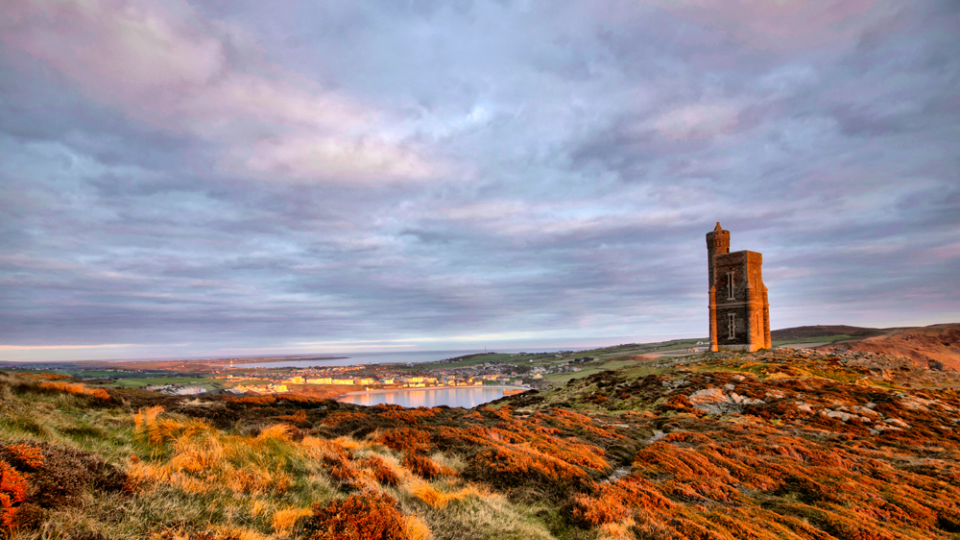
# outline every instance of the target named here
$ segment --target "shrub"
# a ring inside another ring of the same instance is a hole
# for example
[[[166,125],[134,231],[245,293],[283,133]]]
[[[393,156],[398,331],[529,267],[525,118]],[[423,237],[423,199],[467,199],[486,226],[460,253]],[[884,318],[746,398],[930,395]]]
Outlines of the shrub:
[[[380,413],[380,417],[396,420],[409,425],[416,425],[419,421],[420,418],[427,418],[436,416],[431,409],[422,408],[418,409],[394,409],[392,408]]]
[[[47,444],[35,445],[11,445],[0,448],[0,528],[10,530],[16,526],[31,526],[41,513],[41,509],[53,509],[78,503],[82,494],[91,488],[106,492],[119,492],[126,486],[126,475],[97,456],[67,447]],[[30,474],[26,473],[23,469],[30,469]]]
[[[227,401],[231,403],[249,404],[258,405],[265,405],[274,403],[278,400],[271,396],[245,396],[241,397],[228,397]]]
[[[350,461],[343,459],[330,464],[329,469],[329,473],[332,478],[340,482],[349,484],[355,482],[359,477],[358,471],[355,468]]]
[[[666,508],[672,506],[671,502],[660,494],[653,485],[636,476],[628,476],[616,482],[594,485],[595,496],[589,496],[581,494],[575,497],[573,509],[571,513],[574,520],[591,526],[597,526],[619,522],[629,517],[635,509],[653,510]]]
[[[306,411],[301,410],[291,415],[286,415],[278,416],[277,419],[295,423],[302,424],[307,422],[307,418]]]
[[[388,430],[375,439],[378,443],[397,451],[408,452],[421,452],[429,450],[432,444],[430,434],[426,431],[418,429],[404,428],[397,428],[399,429]]]
[[[371,455],[358,460],[358,464],[362,467],[370,471],[376,480],[382,484],[394,486],[398,485],[400,481],[400,476],[385,460],[378,456]]]
[[[292,403],[309,404],[314,404],[318,403],[322,401],[311,397],[298,394],[282,394],[276,397],[279,400],[284,401]]]
[[[37,469],[41,467],[44,462],[42,453],[39,447],[23,444],[6,446],[6,449],[12,454],[14,458],[25,466],[31,469]]]
[[[323,419],[322,424],[329,427],[336,427],[342,424],[366,419],[369,415],[365,413],[353,412],[337,412],[329,415]]]
[[[447,467],[442,467],[428,457],[419,454],[407,453],[403,459],[402,464],[417,475],[427,479],[432,479],[441,476],[449,476],[457,474],[453,470]]]
[[[340,500],[336,500],[322,507],[318,504],[313,504],[313,515],[303,524],[306,537],[312,540],[410,540],[411,536],[407,534],[407,520],[397,507],[397,501],[386,494],[374,492],[363,492]]]
[[[477,453],[474,462],[475,474],[480,477],[488,477],[506,485],[517,485],[529,479],[538,480],[544,480],[553,483],[560,480],[568,480],[586,477],[586,473],[581,469],[554,457],[543,453],[526,445],[502,445],[487,447]]]
[[[20,504],[26,499],[28,486],[24,477],[15,469],[5,461],[0,460],[0,526],[8,532],[12,531],[16,526],[16,515]]]

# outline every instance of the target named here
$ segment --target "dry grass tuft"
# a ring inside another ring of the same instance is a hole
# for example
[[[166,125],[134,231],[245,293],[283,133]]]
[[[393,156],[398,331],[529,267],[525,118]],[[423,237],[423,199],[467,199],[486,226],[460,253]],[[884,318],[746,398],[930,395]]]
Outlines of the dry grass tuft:
[[[429,528],[418,516],[405,516],[404,521],[403,528],[407,540],[427,540],[433,537]]]
[[[284,424],[276,424],[266,427],[255,437],[227,436],[201,420],[193,419],[183,420],[162,415],[162,407],[152,407],[138,412],[135,418],[135,435],[151,447],[157,460],[165,451],[174,455],[167,462],[131,460],[129,471],[134,485],[165,483],[173,485],[188,493],[203,494],[225,489],[244,494],[285,493],[294,483],[289,469],[302,450],[291,441],[292,426]]]
[[[296,430],[292,426],[285,424],[273,424],[263,429],[256,438],[256,443],[262,443],[273,440],[282,441],[289,441],[292,437],[292,433]]]
[[[427,482],[418,479],[414,479],[406,485],[406,491],[418,499],[426,503],[433,508],[438,509],[443,509],[451,503],[459,502],[469,497],[482,497],[481,492],[475,487],[471,485],[453,492],[447,492],[441,491]]]
[[[294,526],[298,520],[313,513],[311,509],[303,508],[291,508],[275,511],[271,518],[271,523],[274,530],[278,533],[285,535],[291,532]]]
[[[97,388],[90,388],[82,384],[76,383],[54,382],[41,382],[38,386],[43,389],[58,391],[84,396],[90,396],[102,400],[111,400],[110,394],[105,390]]]

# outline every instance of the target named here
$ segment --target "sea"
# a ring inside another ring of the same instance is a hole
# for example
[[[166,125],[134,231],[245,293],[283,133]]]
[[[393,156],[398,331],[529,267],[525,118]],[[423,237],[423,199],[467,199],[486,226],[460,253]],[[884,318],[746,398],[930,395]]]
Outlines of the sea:
[[[495,386],[493,387],[464,387],[382,390],[350,393],[340,397],[338,401],[366,406],[372,406],[382,404],[395,404],[407,408],[441,406],[471,408],[503,397],[505,390],[520,389],[515,387]]]

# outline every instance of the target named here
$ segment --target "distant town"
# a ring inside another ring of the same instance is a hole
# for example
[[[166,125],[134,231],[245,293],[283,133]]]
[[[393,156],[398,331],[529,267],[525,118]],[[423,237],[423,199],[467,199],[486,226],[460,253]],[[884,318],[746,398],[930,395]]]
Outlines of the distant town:
[[[511,387],[508,393],[552,386],[598,371],[637,361],[635,356],[649,353],[679,355],[703,351],[708,342],[701,338],[649,344],[627,344],[588,351],[571,351],[500,353],[492,352],[472,354],[430,362],[339,366],[322,365],[335,358],[326,357],[238,358],[166,361],[84,362],[56,364],[23,364],[4,367],[27,371],[43,371],[74,376],[88,383],[116,389],[137,389],[179,396],[222,394],[241,396],[293,393],[322,398],[337,398],[345,394],[364,391],[492,386]],[[316,365],[306,367],[270,366],[287,360],[295,360],[301,363],[316,361]]]

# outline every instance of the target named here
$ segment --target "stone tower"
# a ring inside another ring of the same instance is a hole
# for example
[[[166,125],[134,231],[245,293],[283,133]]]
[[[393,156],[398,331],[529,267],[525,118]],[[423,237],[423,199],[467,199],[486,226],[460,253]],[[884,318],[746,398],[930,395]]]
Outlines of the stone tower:
[[[729,252],[730,234],[717,223],[715,229],[706,235],[708,254],[709,302],[711,351],[718,351],[719,347],[751,351],[771,347],[769,316],[768,291],[762,281],[762,254],[749,251]]]

